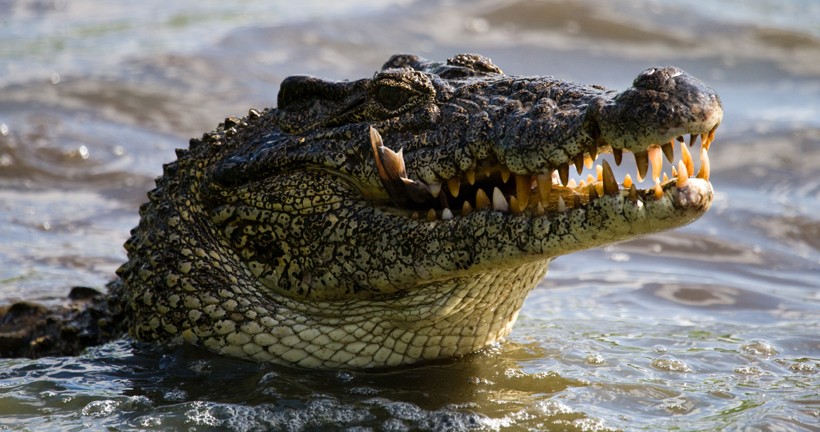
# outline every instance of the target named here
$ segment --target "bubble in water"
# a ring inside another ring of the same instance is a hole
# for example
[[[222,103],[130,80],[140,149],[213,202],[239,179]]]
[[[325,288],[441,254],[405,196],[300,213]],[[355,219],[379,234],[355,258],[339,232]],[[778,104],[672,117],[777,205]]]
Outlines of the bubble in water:
[[[602,365],[606,362],[605,361],[602,355],[595,353],[596,354],[591,354],[587,356],[586,355],[585,362],[586,364],[591,365]]]
[[[653,368],[661,371],[674,372],[691,372],[692,370],[687,364],[679,360],[669,356],[665,356],[660,358],[654,359],[650,364]]]
[[[772,345],[765,341],[761,340],[757,340],[750,343],[741,346],[741,351],[746,354],[758,356],[773,356],[778,354],[778,352]]]
[[[81,411],[84,416],[99,418],[102,417],[106,417],[110,415],[118,408],[119,404],[117,401],[111,400],[96,400],[98,401],[93,401],[86,405]]]

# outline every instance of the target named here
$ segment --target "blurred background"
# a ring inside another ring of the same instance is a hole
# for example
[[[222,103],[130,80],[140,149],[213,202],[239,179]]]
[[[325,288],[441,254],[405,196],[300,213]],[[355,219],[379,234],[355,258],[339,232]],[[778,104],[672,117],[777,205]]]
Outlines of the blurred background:
[[[139,354],[120,344],[78,359],[0,361],[0,426],[179,428],[283,429],[366,427],[388,430],[421,429],[652,429],[815,430],[820,420],[820,173],[820,2],[809,0],[635,0],[471,1],[463,0],[327,1],[145,1],[134,3],[81,0],[0,0],[0,304],[22,299],[59,303],[73,285],[103,287],[126,257],[121,246],[137,221],[137,210],[164,163],[174,160],[174,151],[228,117],[275,104],[279,81],[292,74],[310,74],[333,79],[355,79],[372,75],[391,54],[405,52],[441,61],[463,51],[485,54],[510,75],[546,75],[624,90],[643,68],[675,64],[715,88],[723,100],[725,116],[709,155],[717,199],[710,214],[685,229],[556,259],[547,278],[530,296],[509,341],[485,353],[455,362],[395,372],[307,373],[213,358],[201,353]],[[166,371],[159,383],[122,372],[141,369]],[[191,385],[190,377],[207,377],[211,385]],[[240,376],[217,373],[236,368]]]

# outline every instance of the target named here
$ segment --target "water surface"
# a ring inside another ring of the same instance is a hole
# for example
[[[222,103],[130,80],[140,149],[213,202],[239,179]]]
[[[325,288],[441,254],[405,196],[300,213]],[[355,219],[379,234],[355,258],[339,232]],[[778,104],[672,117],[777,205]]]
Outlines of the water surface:
[[[220,358],[192,348],[135,347],[126,340],[91,349],[81,357],[0,361],[0,428],[38,430],[129,429],[190,430],[471,430],[818,430],[820,421],[820,89],[820,6],[810,0],[701,2],[692,0],[608,2],[604,0],[475,2],[463,1],[355,1],[333,6],[318,1],[284,2],[146,1],[138,5],[79,1],[0,1],[0,304],[24,298],[54,304],[74,285],[103,286],[125,258],[121,245],[137,221],[136,210],[175,149],[227,117],[274,104],[279,81],[291,74],[312,74],[335,79],[368,77],[393,53],[410,52],[441,60],[460,52],[482,52],[510,74],[544,74],[623,89],[646,67],[673,63],[710,84],[722,97],[726,114],[710,154],[717,199],[710,213],[691,226],[665,234],[559,258],[525,304],[512,335],[502,344],[463,359],[397,370],[343,372],[298,370]]]

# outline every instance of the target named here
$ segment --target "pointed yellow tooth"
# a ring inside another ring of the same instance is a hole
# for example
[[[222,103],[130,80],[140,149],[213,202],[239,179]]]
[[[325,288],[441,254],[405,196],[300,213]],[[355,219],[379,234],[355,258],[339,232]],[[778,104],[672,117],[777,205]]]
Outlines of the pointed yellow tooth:
[[[442,186],[441,183],[432,183],[428,184],[428,189],[430,193],[432,196],[437,198],[440,194]]]
[[[509,208],[512,213],[517,214],[521,213],[522,209],[520,209],[518,201],[516,197],[514,196],[510,196],[509,201]]]
[[[622,161],[623,154],[623,150],[621,149],[612,148],[612,151],[616,165],[616,166],[620,166]]]
[[[604,159],[602,166],[601,175],[602,179],[602,183],[603,192],[607,195],[613,196],[618,194],[619,190],[619,187],[612,171],[611,167],[608,162]]]
[[[449,179],[447,182],[448,188],[452,197],[457,197],[459,193],[460,189],[460,181],[459,179],[454,177],[454,178]]]
[[[677,168],[673,166],[671,169],[673,178],[674,177],[678,177],[678,173],[676,169]]]
[[[462,204],[461,216],[465,216],[470,214],[473,210],[471,205],[470,205],[469,201],[464,201],[463,206]]]
[[[588,174],[586,181],[589,184],[591,184],[595,182],[596,181],[595,177],[592,176],[592,174]]]
[[[503,211],[509,211],[509,204],[503,194],[497,186],[493,190],[492,202],[492,206],[494,210]]]
[[[596,175],[597,181],[602,181],[603,179],[603,169],[602,165],[596,165],[595,170],[596,168]]]
[[[584,158],[584,165],[587,169],[591,169],[594,163],[594,159],[588,156]]]
[[[449,220],[453,219],[454,216],[452,212],[449,208],[445,208],[442,212],[441,219],[444,220]]]
[[[670,163],[674,163],[674,140],[671,140],[665,144],[661,147],[664,154],[666,158]]]
[[[710,162],[708,158],[708,153],[706,149],[702,147],[701,150],[701,157],[700,155],[701,162],[701,166],[699,171],[697,177],[708,181],[710,176]]]
[[[566,186],[568,182],[569,178],[569,167],[567,163],[560,165],[558,168],[559,175],[561,180],[561,184],[565,185]]]
[[[638,152],[633,153],[637,167],[638,171],[638,180],[642,182],[645,177],[648,170],[649,161],[648,160],[648,155],[646,151]]]
[[[503,166],[500,169],[501,178],[503,183],[507,183],[511,175],[511,171],[507,168]]]
[[[527,175],[516,175],[515,182],[516,180],[516,197],[522,211],[526,208],[529,202],[530,191],[531,191],[532,180],[531,176]]]
[[[546,203],[549,201],[549,197],[552,185],[552,180],[550,175],[546,174],[540,174],[536,176],[537,187],[539,194],[540,202]]]
[[[633,183],[629,188],[628,198],[634,203],[638,203],[638,198],[637,189],[636,187]]]
[[[694,176],[694,164],[692,159],[691,154],[686,146],[681,146],[682,160],[684,164],[687,169],[688,176],[690,177]]]
[[[677,172],[676,185],[679,189],[685,187],[688,182],[688,177],[687,168],[682,160],[678,162],[678,167]]]
[[[465,172],[465,177],[469,185],[475,185],[476,175],[475,171],[471,170],[469,170]]]
[[[630,188],[632,185],[633,187],[633,181],[630,174],[627,173],[625,176],[622,185],[623,183],[624,188]]]
[[[707,141],[702,144],[702,147],[708,150],[710,146],[714,139],[716,130],[718,128],[719,124],[717,124],[712,128],[708,134],[707,139]]]
[[[669,179],[668,175],[664,172],[663,177],[663,183],[666,183]]]
[[[594,184],[590,184],[587,188],[589,200],[590,202],[593,201],[601,196],[598,192]]]
[[[587,184],[588,183],[583,180],[581,180],[580,182],[579,180],[578,187],[579,189],[585,187]],[[590,184],[592,184],[591,182]]]
[[[562,196],[559,196],[557,204],[557,208],[558,212],[565,212],[567,209],[565,202]]]
[[[569,180],[566,185],[566,187],[571,188],[575,188],[577,187],[577,183],[576,183],[575,179],[569,179]]]
[[[600,196],[604,196],[605,192],[604,190],[604,186],[603,182],[598,182],[593,185],[599,197]]]
[[[544,205],[539,201],[536,206],[536,210],[535,214],[538,216],[543,216],[546,212]]]
[[[486,193],[482,189],[478,189],[476,193],[475,204],[475,208],[478,210],[489,208],[491,204],[490,200]]]
[[[595,142],[592,142],[588,147],[587,152],[588,150],[590,160],[593,162],[597,159],[598,149],[598,147]],[[587,166],[587,168],[591,168],[591,166]]]
[[[657,146],[651,146],[648,150],[647,155],[652,167],[652,181],[658,182],[662,173],[662,167],[663,159],[661,148]]]
[[[661,184],[656,182],[654,188],[654,195],[656,199],[661,199],[663,196],[663,190],[661,186]]]
[[[577,173],[580,175],[583,170],[584,164],[584,155],[582,154],[578,154],[580,155],[575,156],[573,160],[576,168]]]
[[[437,218],[437,214],[435,210],[431,208],[427,213],[426,217],[428,221],[435,221]]]

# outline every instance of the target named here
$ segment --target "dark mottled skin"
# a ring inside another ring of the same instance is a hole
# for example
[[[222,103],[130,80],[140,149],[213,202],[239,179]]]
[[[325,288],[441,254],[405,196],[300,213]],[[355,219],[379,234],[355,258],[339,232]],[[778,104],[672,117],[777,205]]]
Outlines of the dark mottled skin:
[[[287,78],[281,85],[277,108],[229,119],[176,155],[140,210],[141,219],[125,246],[130,260],[117,271],[121,278],[109,285],[109,295],[58,311],[21,306],[2,315],[0,333],[10,348],[1,354],[34,356],[76,352],[84,346],[107,341],[126,329],[137,340],[193,342],[223,354],[308,367],[365,367],[403,364],[473,352],[507,335],[528,292],[543,276],[553,257],[688,224],[707,211],[713,197],[707,170],[691,180],[673,178],[645,191],[617,185],[605,167],[603,179],[583,187],[564,187],[569,169],[606,152],[633,153],[640,164],[660,152],[660,146],[686,134],[701,136],[707,148],[722,117],[720,102],[713,90],[675,68],[646,69],[623,93],[551,78],[508,76],[483,56],[461,54],[441,64],[406,54],[392,57],[372,78],[335,82],[300,76]],[[68,344],[65,329],[76,327],[86,338]]]

